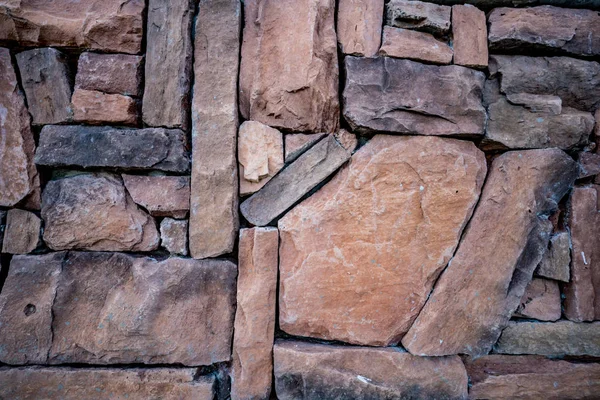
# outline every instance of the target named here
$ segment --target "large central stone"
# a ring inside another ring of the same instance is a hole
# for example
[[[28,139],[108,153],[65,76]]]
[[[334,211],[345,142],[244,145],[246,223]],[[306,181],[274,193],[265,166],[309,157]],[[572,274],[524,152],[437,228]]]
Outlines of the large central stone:
[[[351,160],[330,182],[280,220],[280,327],[290,334],[336,340],[365,345],[388,345],[397,343],[410,326],[425,302],[434,282],[454,252],[461,233],[475,206],[486,172],[485,156],[470,142],[430,137],[402,137],[378,135],[356,153]]]

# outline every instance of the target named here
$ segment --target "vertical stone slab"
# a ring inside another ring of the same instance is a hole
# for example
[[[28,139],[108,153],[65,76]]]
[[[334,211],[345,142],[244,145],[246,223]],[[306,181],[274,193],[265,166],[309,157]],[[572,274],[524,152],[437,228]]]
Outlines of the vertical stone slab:
[[[239,0],[201,0],[196,23],[194,69],[195,81],[193,91],[192,116],[192,161],[189,245],[192,258],[215,257],[232,251],[238,227],[238,185],[236,151],[236,140],[238,124],[237,89],[238,64],[241,21],[241,4]]]
[[[234,331],[232,376],[232,389],[231,396],[233,400],[248,399],[269,399],[273,364],[273,347],[275,324],[278,259],[278,230],[274,228],[253,228],[240,230],[239,255],[239,269],[237,289],[237,307]]]
[[[473,6],[467,4],[465,5],[454,5],[452,8],[452,27],[453,37],[454,63],[460,65],[476,68],[485,68],[488,64],[488,51],[487,32],[486,17],[484,12]]]
[[[340,0],[338,3],[337,26],[337,36],[341,49],[344,54],[350,54],[360,56],[372,57],[376,55],[380,44],[384,10],[384,0]]]
[[[194,0],[149,0],[147,35],[147,46],[145,70],[145,86],[142,110],[144,123],[150,126],[157,126],[173,128],[186,128],[188,124],[192,60],[193,52],[191,34],[194,6]]]
[[[7,214],[6,228],[4,240],[2,246],[2,252],[10,254],[26,254],[31,252],[37,248],[40,243],[40,238],[41,220],[37,215],[29,211],[17,209],[10,209]]]

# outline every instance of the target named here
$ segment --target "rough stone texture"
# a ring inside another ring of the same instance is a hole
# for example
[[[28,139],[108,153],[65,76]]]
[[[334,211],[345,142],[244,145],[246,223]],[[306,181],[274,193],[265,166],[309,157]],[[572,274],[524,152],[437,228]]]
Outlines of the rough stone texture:
[[[469,5],[456,5],[452,7],[452,27],[453,39],[454,61],[455,64],[476,68],[484,68],[488,66],[488,50],[487,33],[486,16],[484,12],[473,6]]]
[[[117,94],[108,94],[98,91],[93,91],[81,89],[76,89],[73,94],[71,101],[71,105],[73,112],[73,121],[80,122],[90,124],[136,125],[138,118],[137,105],[134,99],[128,96]]]
[[[315,134],[285,134],[285,162],[289,163],[295,160],[299,156],[325,136],[327,134],[321,133]]]
[[[0,210],[0,248],[2,248],[4,235],[5,227],[5,223],[7,211],[4,211]],[[0,267],[1,269],[1,264]]]
[[[453,54],[452,48],[445,43],[436,39],[432,34],[405,29],[386,26],[383,31],[383,42],[379,51],[379,55],[400,58],[405,58],[420,61],[430,62],[438,64],[450,64],[452,60]]]
[[[350,153],[338,143],[333,135],[329,135],[308,150],[266,184],[262,189],[243,202],[240,208],[243,215],[250,223],[259,226],[267,225],[291,207],[306,194],[329,176],[350,158]]]
[[[384,6],[385,0],[342,0],[338,2],[337,23],[337,38],[343,53],[353,55],[370,57],[375,56],[379,48],[381,41],[381,31],[383,23]]]
[[[523,93],[557,96],[561,98],[563,107],[571,107],[584,111],[593,112],[600,104],[600,63],[565,57],[534,57],[495,55],[490,57],[490,71],[492,75],[497,74],[501,75],[501,92],[507,95]]]
[[[88,52],[81,54],[78,60],[78,65],[75,83],[75,89],[93,90],[111,94],[119,94],[136,97],[141,95],[142,91],[143,56],[139,56],[123,54],[103,54]]]
[[[426,300],[436,279],[453,254],[463,230],[476,204],[486,173],[484,154],[469,142],[430,137],[404,137],[377,135],[356,153],[348,164],[326,185],[279,220],[281,238],[280,255],[280,327],[287,333],[366,345],[386,346],[396,344],[407,331]]]
[[[526,93],[516,93],[507,95],[506,97],[509,103],[523,106],[527,109],[533,112],[544,112],[553,115],[559,115],[562,111],[562,102],[561,97],[549,95],[537,95]]]
[[[581,10],[567,9],[549,6],[513,9],[507,8],[498,8],[492,11],[489,16],[490,29],[489,34],[490,49],[494,50],[511,51],[545,50],[585,56],[595,56],[600,55],[600,14],[591,10]]]
[[[466,362],[466,367],[472,385],[469,392],[469,399],[591,399],[595,398],[600,391],[600,364],[578,364],[565,361],[551,360],[537,356],[518,356],[490,355]]]
[[[150,0],[149,5],[147,31],[147,48],[145,68],[145,85],[143,105],[142,110],[144,123],[150,126],[159,126],[173,128],[187,128],[189,115],[193,53],[192,38],[192,22],[195,5],[193,0]]]
[[[25,0],[21,1],[1,0],[0,5],[0,41],[9,42],[17,42],[22,45],[35,47],[48,46],[90,48],[109,52],[140,53],[143,34],[143,13],[145,6],[144,0],[102,0],[72,1],[68,0],[46,1]]]
[[[493,161],[477,208],[466,230],[456,253],[438,281],[428,301],[402,342],[411,353],[421,355],[468,354],[474,356],[486,354],[495,342],[512,314],[516,309],[537,265],[546,250],[552,224],[544,217],[557,208],[557,204],[572,186],[577,174],[577,164],[565,153],[557,149],[506,152]]]
[[[464,366],[458,356],[434,358],[415,357],[398,349],[389,348],[347,347],[278,340],[274,346],[275,384],[277,398],[282,400],[295,399],[317,400],[326,399],[460,399],[466,398],[468,379]]]
[[[258,121],[270,126],[298,132],[336,132],[339,121],[338,77],[337,41],[334,22],[335,12],[335,0],[249,0],[244,3],[245,25],[244,29],[240,73],[240,110],[245,119]]]
[[[355,151],[355,150],[358,145],[358,141],[357,136],[349,132],[344,129],[340,129],[339,131],[334,134],[336,139],[347,151],[351,153]]]
[[[50,48],[41,48],[22,52],[16,55],[22,84],[27,100],[28,108],[34,124],[48,124],[61,123],[69,121],[72,113],[70,103],[72,91],[70,86],[71,78],[65,55],[56,49]]]
[[[161,246],[166,249],[169,253],[186,256],[188,253],[188,220],[177,220],[170,218],[164,218],[161,222],[160,226],[161,240]]]
[[[444,34],[449,32],[451,20],[451,7],[437,5],[426,2],[407,0],[391,0],[386,7],[386,24],[400,28],[415,29],[425,31],[436,34]]]
[[[98,127],[84,126],[69,126],[47,125],[42,130],[40,134],[39,146],[36,152],[35,159],[36,164],[52,167],[78,166],[83,168],[100,167],[132,169],[152,169],[183,173],[189,171],[189,162],[186,146],[186,136],[183,131],[176,129],[153,128],[137,129],[120,129],[107,126]]]
[[[579,322],[600,319],[600,208],[599,197],[600,186],[594,185],[583,187],[577,187],[573,190],[570,203],[570,221],[572,248],[571,281],[564,287],[565,303],[565,316],[570,320]]]
[[[190,196],[190,178],[187,176],[151,176],[129,175],[122,174],[122,178],[126,188],[135,203],[143,207],[153,216],[167,216],[175,218],[185,218],[189,210]]]
[[[284,164],[284,146],[282,133],[276,129],[267,126],[259,122],[253,121],[246,121],[240,126],[238,136],[238,156],[240,180],[240,194],[242,196],[254,193],[264,186],[271,178],[277,174]]]
[[[121,179],[117,176],[109,174],[85,174],[61,179],[48,182],[43,194],[42,218],[45,222],[44,241],[52,250],[73,249],[80,249],[100,251],[150,251],[158,248],[159,236],[154,220],[145,212],[138,208],[126,191]]]
[[[555,321],[561,318],[561,296],[559,287],[557,282],[545,279],[534,278],[527,287],[519,305],[515,313],[516,316],[535,319],[543,321]]]
[[[0,206],[10,207],[15,205],[32,193],[39,184],[39,178],[33,160],[35,145],[33,134],[30,125],[30,116],[25,105],[24,97],[19,88],[16,74],[12,64],[9,49],[0,48],[0,164]]]
[[[594,176],[600,174],[600,154],[587,152],[580,152],[578,159],[580,170],[579,178],[584,178]],[[598,124],[600,125],[600,121]]]
[[[560,232],[550,237],[549,246],[536,271],[536,275],[543,277],[564,282],[569,282],[570,278],[570,263],[571,259],[570,252],[571,242],[569,232]]]
[[[233,358],[231,374],[232,380],[231,396],[233,400],[244,399],[268,399],[271,391],[273,364],[272,353],[275,329],[278,264],[278,246],[279,238],[277,228],[253,228],[240,230],[239,255],[239,269],[237,291],[237,305],[234,329]]]
[[[500,338],[494,347],[495,353],[508,354],[532,354],[556,357],[569,356],[600,356],[600,322],[586,323],[577,323],[569,321],[559,321],[557,322],[512,322],[504,329]]]
[[[483,133],[486,115],[481,100],[485,77],[483,73],[459,66],[441,66],[427,65],[407,60],[399,60],[386,57],[372,58],[359,58],[348,56],[344,60],[346,71],[346,84],[343,94],[344,116],[354,131],[360,133],[375,131],[432,135],[468,134],[479,135]]]
[[[2,247],[2,252],[10,254],[26,254],[31,252],[37,248],[40,243],[40,237],[41,221],[39,217],[33,213],[28,211],[17,209],[11,209],[7,211],[6,225]]]
[[[533,6],[542,4],[546,4],[566,7],[575,8],[586,8],[600,10],[600,7],[596,0],[433,0],[438,4],[450,4],[448,5],[463,3],[467,3],[475,5],[483,9],[488,10],[495,7],[508,6],[516,7],[521,6]]]
[[[191,181],[190,226],[189,238],[191,255],[195,258],[212,257],[232,252],[238,228],[238,183],[236,154],[237,148],[236,143],[238,123],[237,88],[241,18],[241,3],[237,0],[201,0],[196,24],[194,68],[195,82],[193,90],[192,121],[192,143],[193,153]]]

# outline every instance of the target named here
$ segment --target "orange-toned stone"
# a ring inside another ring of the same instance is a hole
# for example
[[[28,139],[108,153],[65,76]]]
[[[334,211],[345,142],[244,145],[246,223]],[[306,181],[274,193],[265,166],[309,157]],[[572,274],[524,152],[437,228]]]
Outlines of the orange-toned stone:
[[[454,64],[477,68],[485,68],[488,64],[488,50],[487,33],[486,16],[484,12],[469,4],[461,5],[452,6],[452,28],[453,36]]]
[[[535,278],[529,283],[521,300],[521,302],[515,313],[516,316],[535,319],[543,321],[555,321],[561,318],[561,299],[560,290],[557,282],[545,279]]]
[[[452,61],[453,55],[453,50],[449,45],[437,39],[432,35],[428,33],[405,29],[386,26],[383,31],[383,40],[379,55],[423,61],[439,64],[448,64]]]
[[[340,0],[338,4],[337,27],[337,36],[341,49],[344,54],[350,54],[360,56],[373,57],[377,52],[381,42],[381,31],[383,22],[384,6],[384,0]]]
[[[97,91],[80,89],[76,89],[73,94],[71,101],[71,105],[73,110],[73,119],[78,122],[93,124],[135,125],[138,119],[136,101],[130,97],[119,94],[107,94]]]

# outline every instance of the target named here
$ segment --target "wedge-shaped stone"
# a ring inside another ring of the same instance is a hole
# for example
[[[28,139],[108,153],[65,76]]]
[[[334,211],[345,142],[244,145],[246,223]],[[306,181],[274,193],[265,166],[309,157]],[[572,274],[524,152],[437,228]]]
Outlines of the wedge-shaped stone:
[[[4,238],[1,249],[3,253],[14,254],[26,254],[31,252],[37,248],[40,243],[40,238],[41,220],[37,215],[29,211],[17,209],[10,209],[7,213],[6,226],[4,234]]]
[[[322,188],[279,220],[281,238],[280,255],[280,326],[286,333],[359,344],[384,346],[396,344],[407,331],[425,302],[435,281],[453,254],[463,229],[473,211],[486,175],[485,156],[472,143],[432,137],[405,137],[378,135],[353,155],[350,163]]]
[[[325,136],[327,134],[319,133],[317,134],[289,134],[285,135],[285,162],[290,163]]]
[[[360,56],[373,57],[377,52],[381,42],[381,33],[383,21],[384,7],[384,0],[340,0],[338,4],[337,27],[337,36],[341,49],[344,54],[350,54]]]
[[[476,68],[484,68],[488,66],[488,50],[487,33],[486,16],[484,12],[473,6],[469,5],[458,4],[452,7],[452,27],[453,39],[454,61],[455,64]]]
[[[0,368],[0,397],[8,399],[30,400],[49,399],[75,400],[108,398],[134,400],[163,399],[179,399],[212,400],[214,396],[214,377],[208,376],[196,377],[197,369],[167,368],[155,368],[151,369],[135,368],[94,369],[90,368],[46,368],[40,367],[8,368]]]
[[[118,94],[106,94],[102,92],[82,89],[76,89],[73,94],[72,99],[73,120],[80,123],[95,124],[135,125],[138,120],[137,104],[135,100],[131,97]]]
[[[176,129],[153,128],[137,129],[121,129],[105,126],[100,127],[82,126],[69,126],[47,125],[41,130],[39,145],[35,157],[36,164],[52,167],[76,166],[85,168],[100,167],[148,170],[152,169],[176,172],[187,172],[189,168],[189,161],[186,146],[186,136],[183,131]]]
[[[571,259],[570,252],[571,242],[569,232],[559,232],[551,237],[548,248],[536,271],[537,275],[547,278],[564,282],[569,282],[570,278],[570,263]]]
[[[386,57],[372,58],[359,58],[348,56],[344,60],[346,71],[346,81],[343,97],[344,116],[354,131],[360,133],[376,131],[430,135],[456,135],[460,134],[479,135],[483,133],[486,116],[482,103],[482,93],[485,75],[481,72],[459,66],[437,66],[418,63],[413,61],[394,59]]]
[[[487,354],[518,305],[530,280],[546,249],[552,225],[545,216],[555,210],[559,201],[572,186],[577,175],[577,165],[566,153],[557,149],[506,152],[493,161],[477,208],[463,236],[457,251],[442,275],[423,309],[402,342],[411,353],[421,355],[469,354],[475,356]]]
[[[2,0],[0,4],[0,41],[9,42],[16,42],[21,45],[37,47],[46,46],[90,48],[110,52],[137,53],[141,51],[143,32],[143,14],[146,3],[142,0],[92,0],[82,1],[60,0],[47,2],[31,0],[19,1]]]
[[[520,304],[515,313],[516,316],[535,319],[543,321],[555,321],[561,318],[561,296],[559,287],[557,282],[546,279],[534,278],[528,285],[522,298]]]
[[[584,56],[595,56],[600,55],[600,16],[597,11],[568,9],[550,6],[542,6],[527,8],[496,8],[489,15],[489,41],[491,50],[514,51],[528,52],[532,49],[559,52]]]
[[[431,34],[405,29],[397,28],[386,26],[383,31],[383,42],[378,55],[400,58],[405,58],[420,61],[430,62],[438,64],[448,64],[452,61],[453,51],[451,47],[445,43],[435,38]]]
[[[329,135],[300,156],[271,180],[259,191],[243,202],[241,206],[241,213],[251,223],[258,226],[266,225],[278,217],[291,207],[306,194],[329,176],[350,158],[350,153],[338,143],[333,135]]]
[[[75,85],[75,89],[93,90],[111,94],[120,94],[130,96],[140,96],[142,92],[143,61],[145,57],[125,54],[105,54],[86,52],[81,54],[78,60],[78,64]]]
[[[240,110],[245,119],[258,121],[270,126],[298,132],[336,132],[339,122],[337,41],[334,21],[336,0],[285,0],[277,1],[249,0],[244,2],[245,21],[240,72]]]
[[[184,218],[187,214],[189,210],[190,194],[190,178],[186,176],[153,176],[131,175],[122,174],[122,177],[126,188],[134,202],[142,206],[153,216],[167,216],[177,218]]]
[[[583,178],[592,177],[600,174],[600,154],[596,153],[584,152],[580,152],[578,158],[580,169],[579,179]],[[596,141],[600,140],[596,135]],[[598,144],[595,145],[598,146]]]
[[[278,399],[286,400],[297,399],[315,400],[338,399],[401,399],[407,398],[432,399],[466,399],[468,379],[465,368],[458,356],[432,358],[416,357],[398,349],[382,348],[332,346],[293,341],[278,340],[274,346],[275,380],[275,387]]]
[[[450,31],[451,15],[451,7],[437,5],[426,2],[407,0],[390,0],[386,6],[386,24],[401,28],[411,29],[415,29],[437,34],[444,34]]]

